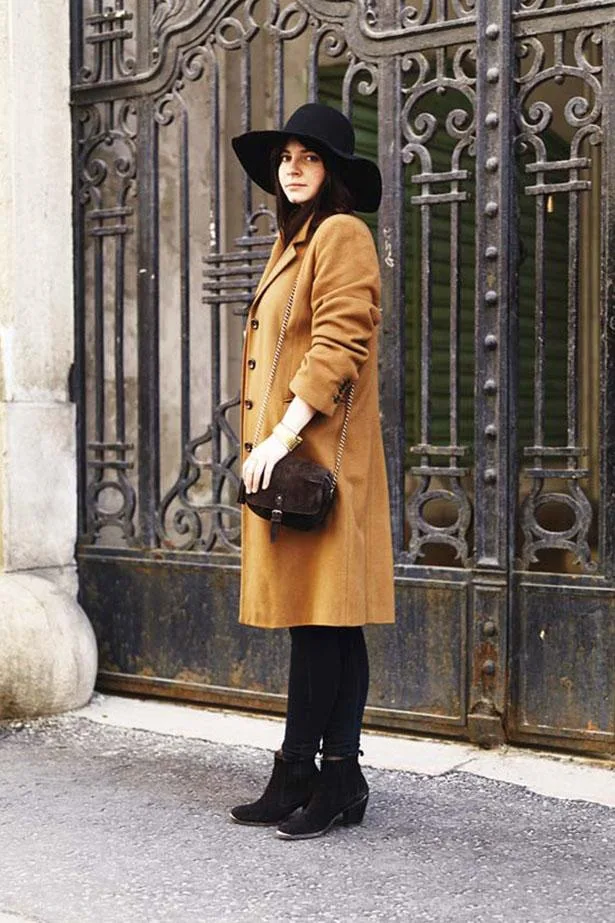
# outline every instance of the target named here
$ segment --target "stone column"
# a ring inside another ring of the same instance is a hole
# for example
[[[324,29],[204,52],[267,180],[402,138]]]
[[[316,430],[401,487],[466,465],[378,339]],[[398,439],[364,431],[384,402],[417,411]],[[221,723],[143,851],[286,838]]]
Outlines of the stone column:
[[[75,409],[68,396],[68,377],[73,355],[73,314],[71,196],[71,146],[69,100],[69,0],[0,0],[0,108],[3,123],[0,135],[0,717],[52,713],[86,703],[92,692],[96,669],[96,648],[92,628],[76,601],[75,537],[76,531]]]

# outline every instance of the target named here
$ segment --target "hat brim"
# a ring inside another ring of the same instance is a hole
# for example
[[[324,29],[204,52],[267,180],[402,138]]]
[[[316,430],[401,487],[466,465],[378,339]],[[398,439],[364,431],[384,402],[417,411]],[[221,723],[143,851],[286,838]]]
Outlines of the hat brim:
[[[366,212],[375,212],[380,204],[382,192],[382,183],[380,171],[376,163],[366,158],[341,152],[314,136],[269,130],[247,132],[232,139],[232,146],[242,166],[250,178],[261,188],[269,194],[276,194],[272,173],[271,162],[272,151],[290,137],[295,137],[304,143],[311,143],[318,149],[324,149],[332,155],[339,169],[340,174],[353,197],[357,211]]]

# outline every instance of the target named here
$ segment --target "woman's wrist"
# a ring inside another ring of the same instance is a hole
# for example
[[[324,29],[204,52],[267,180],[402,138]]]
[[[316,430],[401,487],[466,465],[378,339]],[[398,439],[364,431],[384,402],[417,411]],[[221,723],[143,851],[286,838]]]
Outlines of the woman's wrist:
[[[288,426],[288,425],[281,421],[273,428],[272,434],[286,447],[289,452],[292,452],[296,447],[302,443],[303,439]]]
[[[299,437],[300,428],[295,425],[291,425],[290,423],[286,422],[286,418],[284,418],[280,421],[279,425],[283,426],[287,430],[295,437]]]
[[[286,410],[281,422],[293,432],[293,434],[298,436],[304,428],[311,420],[316,412],[314,408],[302,399],[295,395]]]

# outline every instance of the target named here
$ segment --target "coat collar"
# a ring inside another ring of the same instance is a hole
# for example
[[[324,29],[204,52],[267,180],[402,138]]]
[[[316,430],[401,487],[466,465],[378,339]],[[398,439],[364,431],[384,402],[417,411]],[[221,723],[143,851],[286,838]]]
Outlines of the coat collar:
[[[297,248],[305,244],[312,217],[311,214],[297,232],[286,248],[284,248],[280,235],[276,239],[267,265],[259,283],[251,306],[255,308],[265,291],[281,273],[297,256]]]

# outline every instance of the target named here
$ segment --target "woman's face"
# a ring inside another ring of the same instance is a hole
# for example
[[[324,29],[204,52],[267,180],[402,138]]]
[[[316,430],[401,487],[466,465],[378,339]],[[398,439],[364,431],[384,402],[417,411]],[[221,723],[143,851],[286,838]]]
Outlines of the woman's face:
[[[278,176],[281,187],[289,201],[293,204],[300,205],[311,201],[318,193],[326,177],[326,170],[323,160],[317,153],[305,147],[303,143],[295,139],[290,139],[283,148],[278,169]]]

